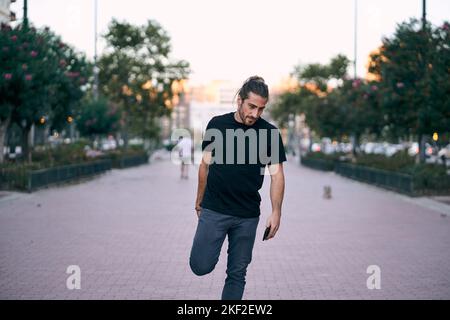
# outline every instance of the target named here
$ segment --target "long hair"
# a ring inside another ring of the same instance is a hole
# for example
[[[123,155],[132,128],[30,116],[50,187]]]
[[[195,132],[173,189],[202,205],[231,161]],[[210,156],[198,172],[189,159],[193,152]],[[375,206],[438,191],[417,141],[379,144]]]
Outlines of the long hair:
[[[242,86],[237,93],[242,100],[243,101],[248,98],[250,92],[251,92],[264,98],[269,99],[269,92],[268,87],[263,78],[258,76],[252,76],[245,81]]]

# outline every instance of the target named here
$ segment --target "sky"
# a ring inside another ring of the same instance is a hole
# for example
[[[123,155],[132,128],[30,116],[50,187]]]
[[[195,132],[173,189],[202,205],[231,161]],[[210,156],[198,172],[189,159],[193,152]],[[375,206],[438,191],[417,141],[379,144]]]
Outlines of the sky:
[[[354,55],[354,0],[189,0],[98,0],[98,51],[100,56],[105,44],[101,37],[107,30],[108,23],[114,18],[134,24],[145,24],[148,19],[157,20],[170,35],[172,47],[171,58],[176,60],[183,59],[190,63],[192,71],[190,78],[192,84],[205,84],[213,80],[226,80],[241,84],[250,75],[261,75],[269,85],[273,85],[289,75],[297,64],[328,63],[333,56],[343,53],[353,61]],[[68,43],[91,58],[94,54],[94,0],[28,0],[28,18],[37,27],[48,26]],[[422,0],[356,0],[358,4],[357,71],[358,76],[364,76],[369,53],[379,47],[383,36],[391,36],[395,31],[396,25],[413,17],[420,18],[422,14]],[[427,0],[427,18],[435,25],[440,25],[446,20],[450,20],[450,0]],[[23,0],[18,0],[11,7],[18,19],[22,19]]]

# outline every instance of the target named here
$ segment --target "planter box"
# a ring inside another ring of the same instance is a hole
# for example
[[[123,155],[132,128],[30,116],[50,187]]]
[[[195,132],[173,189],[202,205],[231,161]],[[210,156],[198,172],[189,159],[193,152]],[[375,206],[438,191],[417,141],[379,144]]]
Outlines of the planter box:
[[[333,171],[335,166],[335,162],[330,160],[317,159],[313,159],[302,157],[300,159],[300,163],[305,166],[314,169],[325,171]]]
[[[418,195],[414,187],[414,177],[411,175],[399,173],[356,165],[344,163],[336,163],[335,168],[335,172],[343,176],[360,181],[375,185],[412,196]]]
[[[145,164],[147,164],[149,160],[149,156],[146,154],[140,154],[142,155],[126,156],[118,158],[112,160],[112,167],[115,168],[122,169],[140,165]]]
[[[51,185],[75,180],[83,177],[92,176],[111,170],[111,160],[102,160],[89,163],[55,167],[47,169],[29,171],[26,189],[30,192],[43,187]]]
[[[14,189],[25,190],[29,192],[52,185],[76,180],[80,178],[91,176],[99,174],[111,169],[111,160],[106,159],[93,162],[78,164],[59,166],[45,169],[35,170],[31,170],[24,168],[18,168],[10,170],[3,169],[0,173],[0,187],[3,189]]]

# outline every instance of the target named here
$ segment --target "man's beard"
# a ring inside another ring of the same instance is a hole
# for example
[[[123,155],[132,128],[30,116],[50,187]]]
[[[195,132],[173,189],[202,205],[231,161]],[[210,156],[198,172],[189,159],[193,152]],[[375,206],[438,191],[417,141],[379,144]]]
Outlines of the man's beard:
[[[246,120],[252,120],[252,123],[250,125],[254,124],[254,123],[258,120],[250,117],[246,117],[243,111],[242,110],[242,105],[238,108],[238,112],[241,119],[245,125],[247,125]]]

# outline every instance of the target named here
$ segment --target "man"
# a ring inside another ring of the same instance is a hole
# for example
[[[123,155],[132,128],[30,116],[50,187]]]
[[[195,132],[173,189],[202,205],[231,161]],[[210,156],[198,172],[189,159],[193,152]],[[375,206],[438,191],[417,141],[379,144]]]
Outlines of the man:
[[[181,163],[181,174],[180,179],[188,179],[188,167],[191,162],[193,144],[191,138],[189,137],[185,137],[181,136],[177,145],[176,145]]]
[[[195,208],[199,220],[190,255],[190,265],[193,272],[200,276],[210,273],[217,263],[225,237],[228,236],[228,249],[227,276],[222,293],[222,300],[240,300],[243,296],[247,266],[251,262],[253,249],[260,212],[260,196],[258,190],[262,187],[266,166],[271,176],[270,196],[272,205],[272,213],[265,224],[270,230],[267,239],[273,238],[279,229],[284,188],[284,176],[282,162],[286,161],[285,152],[278,129],[260,117],[269,99],[268,88],[261,77],[250,77],[239,90],[237,101],[238,106],[237,111],[212,118],[208,124],[202,146],[204,152],[198,175],[199,179]]]

